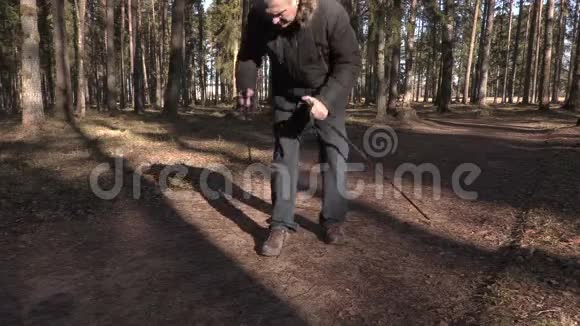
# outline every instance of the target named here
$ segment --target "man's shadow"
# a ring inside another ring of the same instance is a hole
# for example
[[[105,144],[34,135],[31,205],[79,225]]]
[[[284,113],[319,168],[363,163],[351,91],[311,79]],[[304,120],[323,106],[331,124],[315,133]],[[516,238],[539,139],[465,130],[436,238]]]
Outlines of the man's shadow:
[[[243,211],[235,206],[230,200],[234,199],[271,217],[272,205],[260,198],[244,190],[221,172],[206,168],[193,167],[181,164],[179,165],[172,165],[154,164],[149,168],[144,170],[142,174],[153,176],[156,182],[160,183],[160,178],[177,177],[187,182],[192,186],[193,190],[201,195],[207,203],[224,217],[234,222],[243,231],[252,236],[255,242],[255,251],[259,251],[268,234],[268,229],[261,226]],[[319,240],[323,242],[323,234],[321,226],[298,214],[295,214],[295,220],[302,228],[316,235]],[[186,175],[177,175],[176,171],[183,171]],[[166,179],[164,184],[168,184]]]

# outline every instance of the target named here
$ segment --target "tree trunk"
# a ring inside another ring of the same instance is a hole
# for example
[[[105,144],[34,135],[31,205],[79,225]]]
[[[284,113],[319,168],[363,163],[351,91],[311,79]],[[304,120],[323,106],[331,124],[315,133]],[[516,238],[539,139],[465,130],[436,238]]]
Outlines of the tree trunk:
[[[495,86],[493,91],[494,97],[494,101],[492,102],[496,105],[499,94],[499,87],[500,73],[500,69],[496,69],[496,70]]]
[[[484,47],[482,46],[484,42],[488,12],[488,1],[486,0],[483,4],[484,8],[481,23],[478,51],[478,60],[476,64],[476,68],[474,72],[473,80],[472,93],[472,97],[470,102],[474,104],[478,103],[479,99],[479,90],[481,78],[481,68],[482,62],[484,55],[483,56]]]
[[[439,76],[438,68],[439,64],[439,58],[437,54],[439,49],[438,44],[438,36],[437,27],[439,20],[434,17],[433,19],[432,42],[432,55],[430,65],[431,69],[430,70],[429,85],[429,89],[431,100],[431,102],[435,103],[435,98],[437,94],[437,91]]]
[[[473,19],[473,24],[471,34],[469,50],[468,55],[468,59],[466,69],[465,80],[463,92],[463,104],[467,104],[467,100],[469,95],[471,71],[474,50],[476,37],[477,27],[477,22],[479,15],[480,4],[480,0],[476,0],[475,5],[475,9]],[[519,0],[522,1],[524,0]]]
[[[547,0],[547,6],[545,22],[545,30],[543,54],[543,58],[539,89],[539,99],[540,103],[539,108],[542,110],[548,110],[550,102],[550,84],[552,52],[554,16],[554,0]]]
[[[76,54],[77,77],[76,88],[76,98],[77,100],[75,112],[76,117],[81,118],[85,116],[86,110],[85,88],[86,88],[85,82],[86,80],[84,65],[84,55],[85,57],[84,49],[85,27],[86,0],[76,0],[74,1],[76,16],[76,44],[75,48]]]
[[[578,33],[580,22],[579,18],[580,14],[579,5],[577,3],[574,8],[574,27],[571,38],[573,43]],[[566,90],[567,91],[566,96],[566,102],[570,94],[569,90],[571,90],[573,81],[574,73],[575,69],[574,68],[574,60],[571,59],[569,67]],[[570,58],[575,58],[576,51],[578,51],[578,46],[574,47],[572,44],[571,54]]]
[[[398,88],[399,80],[400,63],[401,43],[401,21],[403,16],[401,4],[402,6],[401,0],[394,0],[393,3],[392,18],[390,31],[392,39],[390,43],[392,48],[391,57],[389,85],[389,98],[387,108],[387,112],[388,110],[393,116],[397,110],[397,103],[399,92]]]
[[[43,123],[45,118],[43,108],[43,95],[41,83],[39,48],[39,42],[40,38],[38,30],[38,9],[36,4],[36,0],[21,0],[20,5],[22,36],[21,63],[22,75],[21,81],[22,107],[22,122],[25,127],[34,127]]]
[[[125,76],[125,50],[124,46],[125,42],[125,0],[121,0],[121,13],[120,24],[121,22],[120,31],[120,47],[121,63],[120,76],[121,82],[120,89],[121,87],[120,96],[120,109],[125,109],[126,105],[126,92],[125,87],[126,83]]]
[[[164,107],[164,97],[166,86],[166,78],[165,80],[166,72],[166,34],[167,16],[167,12],[166,1],[159,1],[158,0],[161,14],[160,34],[161,36],[161,43],[158,47],[158,59],[160,67],[160,73],[159,75],[161,91],[160,104],[162,105],[159,107]]]
[[[426,50],[427,57],[425,61],[426,66],[425,77],[424,89],[423,102],[426,103],[429,101],[429,93],[431,89],[432,77],[432,72],[434,64],[436,36],[436,24],[433,18],[430,26],[431,34],[430,32],[432,47],[430,55]],[[427,45],[427,39],[424,43]],[[428,38],[428,36],[425,37]]]
[[[178,112],[178,99],[181,79],[180,77],[180,73],[183,62],[183,30],[184,18],[185,0],[175,0],[172,12],[171,37],[171,45],[168,82],[165,95],[165,103],[164,114],[170,117],[176,117]]]
[[[161,77],[161,72],[159,55],[158,34],[158,27],[156,18],[155,5],[155,0],[151,0],[151,22],[150,29],[151,27],[150,35],[151,39],[150,43],[151,54],[151,58],[153,62],[155,74],[154,82],[155,92],[155,105],[158,109],[162,107],[162,87],[160,79]]]
[[[490,57],[491,41],[493,34],[493,27],[495,7],[495,0],[488,0],[488,7],[486,21],[486,28],[484,32],[485,36],[483,39],[483,43],[481,46],[483,47],[481,65],[481,73],[479,82],[478,99],[477,104],[481,106],[486,106],[487,87],[489,68]]]
[[[220,77],[218,69],[217,60],[218,60],[217,55],[217,53],[213,61],[214,79],[214,105],[217,105],[220,100],[219,93],[220,95]]]
[[[559,103],[559,92],[560,88],[561,72],[562,60],[564,49],[564,43],[566,27],[567,7],[567,0],[560,0],[560,4],[558,24],[558,35],[556,39],[556,47],[555,62],[553,78],[552,83],[552,96],[551,103]]]
[[[508,75],[509,59],[511,40],[511,33],[513,17],[513,0],[509,0],[510,7],[509,14],[508,33],[508,37],[506,54],[505,58],[504,73],[503,85],[502,96],[502,103],[506,103],[506,95],[507,85]]]
[[[53,53],[52,27],[49,21],[50,13],[50,1],[43,0],[37,3],[39,24],[38,25],[38,29],[40,37],[39,47],[40,53],[40,67],[41,71],[44,71],[45,78],[44,93],[46,103],[45,104],[45,113],[49,113],[52,109],[52,105],[54,102],[54,91],[55,87],[53,77],[53,63],[54,55]]]
[[[524,87],[522,103],[525,104],[530,104],[530,91],[532,76],[532,62],[534,51],[534,46],[536,38],[536,26],[537,26],[539,3],[542,0],[534,0],[532,11],[533,15],[531,17],[530,24],[530,28],[527,45],[528,46],[525,70],[524,81]]]
[[[141,0],[132,0],[133,6],[132,11],[135,16],[134,29],[135,35],[134,40],[135,42],[134,47],[133,86],[134,92],[133,90],[134,109],[135,113],[140,114],[144,113],[145,107],[144,73],[142,59],[143,59],[142,52],[142,38],[140,33],[142,29],[141,24]]]
[[[184,49],[185,55],[183,71],[185,72],[184,77],[185,82],[184,84],[185,92],[187,95],[187,103],[184,104],[188,106],[195,103],[196,99],[196,94],[195,90],[196,84],[195,78],[197,74],[195,73],[196,66],[195,62],[197,58],[195,54],[197,45],[195,35],[196,36],[194,23],[195,17],[193,12],[194,8],[190,5],[186,5],[186,8],[184,20],[185,29],[184,40]]]
[[[117,91],[116,78],[115,51],[114,37],[115,33],[114,24],[114,13],[115,5],[114,0],[106,0],[106,64],[107,66],[106,70],[107,90],[106,95],[107,109],[111,112],[117,111],[117,99],[118,95]]]
[[[445,0],[444,5],[444,15],[442,18],[442,58],[441,85],[438,91],[437,112],[442,113],[449,111],[449,103],[451,102],[452,90],[453,66],[453,46],[454,24],[454,17],[455,13],[454,6],[454,0]]]
[[[539,4],[538,18],[537,29],[537,38],[535,54],[534,69],[534,73],[532,87],[532,102],[536,102],[538,98],[538,73],[540,66],[540,48],[542,39],[541,34],[542,36],[542,26],[543,0],[541,0]]]
[[[196,2],[198,14],[198,33],[199,71],[200,92],[201,100],[201,106],[206,106],[206,64],[205,60],[206,54],[204,42],[205,38],[204,28],[205,22],[204,8],[201,0],[199,0]],[[250,0],[245,0],[246,3]]]
[[[409,114],[413,115],[414,111],[411,106],[411,103],[413,99],[413,89],[412,85],[415,74],[414,70],[415,42],[415,30],[417,7],[417,0],[411,0],[410,3],[409,13],[407,29],[405,52],[405,73],[403,87],[403,99],[402,112],[405,116]]]
[[[531,16],[533,16],[532,9],[533,11],[533,6],[530,4],[528,7],[528,12],[526,20],[526,27],[523,40],[527,40],[529,38],[530,26]],[[524,78],[525,76],[525,72],[527,60],[528,46],[527,42],[523,42],[523,50],[522,63],[524,67],[520,69],[520,72]],[[520,77],[519,86],[518,99],[517,103],[523,103],[523,89],[525,82],[525,77],[523,83]]]
[[[568,110],[573,111],[580,109],[580,32],[576,32],[576,49],[574,59],[570,61],[573,62],[573,71],[574,71],[570,89],[568,99],[563,107]],[[576,11],[578,6],[576,5]],[[578,15],[578,13],[575,14]]]
[[[508,84],[508,102],[513,104],[513,99],[515,88],[515,82],[517,65],[518,55],[520,40],[520,33],[522,20],[524,9],[524,0],[519,0],[519,10],[516,31],[514,50],[513,49],[512,58],[511,72]],[[512,15],[510,12],[510,16]]]
[[[141,50],[140,48],[141,56],[141,60],[143,75],[144,103],[146,107],[149,104],[152,96],[149,85],[150,75],[147,68],[148,67],[146,58],[147,40],[150,38],[146,36],[149,31],[149,27],[145,25],[145,20],[143,15],[148,13],[145,10],[145,12],[141,9],[138,13],[141,23],[140,32],[140,42]],[[144,0],[140,0],[140,7],[142,8]],[[149,23],[149,20],[146,21]]]
[[[70,76],[70,67],[67,48],[67,36],[64,15],[64,0],[52,0],[53,20],[54,37],[53,35],[55,60],[56,80],[55,103],[55,113],[58,118],[63,118],[72,122],[73,114],[73,103],[72,90]]]
[[[382,120],[386,119],[387,109],[387,84],[385,78],[385,66],[386,46],[385,28],[386,28],[384,12],[384,5],[382,0],[378,9],[373,12],[376,18],[374,20],[376,24],[376,32],[377,58],[375,74],[378,81],[377,108],[377,119]]]
[[[375,24],[373,20],[375,15],[373,14],[370,19],[368,29],[368,35],[366,45],[366,86],[365,105],[370,105],[373,95],[373,82],[374,72],[373,68],[376,63],[376,57],[377,51],[375,51],[376,47],[376,41],[377,39],[375,34],[376,32]]]
[[[135,23],[133,19],[133,15],[136,10],[134,9],[136,6],[134,2],[139,0],[127,0],[127,10],[129,42],[129,48],[130,66],[131,76],[129,79],[129,88],[133,90],[132,95],[129,99],[134,105],[134,90],[135,90],[133,77],[135,73],[135,37],[134,35]],[[159,2],[164,2],[163,0]]]
[[[388,99],[387,110],[389,113],[394,115],[397,109],[397,102],[399,93],[398,86],[399,81],[400,61],[400,54],[401,50],[400,45],[400,28],[392,31],[398,36],[394,36],[394,42],[392,45],[391,60],[389,68],[390,76],[389,75],[388,86],[389,97]]]
[[[141,48],[140,50],[141,54],[141,58],[140,60],[142,64],[143,78],[144,100],[144,104],[147,105],[150,103],[151,91],[150,93],[149,82],[149,75],[147,69],[145,54],[145,41],[147,38],[145,37],[145,33],[143,32],[141,36],[140,37],[140,44]],[[143,28],[143,30],[146,30],[146,28]]]

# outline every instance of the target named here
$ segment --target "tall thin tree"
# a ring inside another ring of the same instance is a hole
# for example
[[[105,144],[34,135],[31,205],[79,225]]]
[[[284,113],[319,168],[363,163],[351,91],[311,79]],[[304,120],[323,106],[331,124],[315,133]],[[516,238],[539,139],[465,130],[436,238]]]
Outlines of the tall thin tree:
[[[159,52],[158,37],[158,26],[156,17],[155,6],[155,0],[151,0],[151,11],[150,36],[151,42],[150,46],[151,50],[151,55],[153,62],[155,74],[154,82],[155,94],[155,106],[161,109],[162,105],[162,87],[160,79],[161,73],[160,61],[158,57]]]
[[[488,12],[488,6],[489,2],[486,0],[483,3],[483,11],[482,15],[480,31],[479,35],[478,50],[477,61],[473,77],[473,85],[471,90],[472,92],[472,97],[470,102],[474,104],[478,103],[479,99],[479,84],[481,80],[481,69],[482,61],[484,57],[483,53],[484,49],[484,46],[482,46],[484,42],[486,27]]]
[[[115,18],[114,14],[115,8],[115,0],[106,0],[106,63],[107,67],[106,71],[107,75],[107,81],[106,85],[107,89],[106,96],[107,109],[111,112],[117,111],[117,103],[118,93],[116,79],[116,75],[117,71],[115,61],[115,44],[114,40],[115,32]]]
[[[375,0],[375,7],[372,14],[376,23],[376,33],[377,57],[375,74],[378,82],[377,99],[377,119],[382,120],[386,119],[387,109],[387,89],[388,85],[385,79],[385,75],[386,37],[385,29],[387,25],[385,22],[385,0]]]
[[[126,93],[125,66],[125,19],[126,15],[125,10],[125,0],[120,0],[120,6],[121,10],[120,17],[120,59],[121,63],[120,76],[120,109],[125,109],[126,105]]]
[[[21,82],[22,86],[21,93],[22,91],[22,122],[25,127],[33,127],[39,125],[44,122],[43,97],[41,85],[40,72],[39,43],[40,38],[38,30],[38,10],[36,0],[21,0],[20,7],[22,34],[21,66],[22,72]]]
[[[540,0],[533,0],[532,16],[530,20],[530,30],[528,35],[526,64],[525,69],[524,82],[524,86],[522,104],[530,104],[532,73],[532,63],[534,52],[534,45],[537,37],[536,36],[537,32],[536,30],[538,17],[539,5]]]
[[[524,0],[519,0],[519,9],[517,22],[515,34],[515,41],[514,48],[512,54],[511,70],[509,79],[508,84],[508,102],[513,104],[513,99],[515,88],[515,83],[517,67],[518,55],[520,40],[522,18],[524,14]]]
[[[133,76],[135,72],[135,37],[134,33],[135,27],[134,14],[136,11],[136,5],[135,1],[139,0],[127,0],[127,10],[129,46],[129,62],[130,66],[129,68],[131,73],[130,75],[128,88],[132,90],[129,98],[131,101],[134,108],[134,100],[133,95],[135,87],[134,86]]]
[[[198,48],[199,79],[201,103],[202,107],[206,105],[206,73],[207,75],[205,58],[206,56],[205,43],[205,30],[204,28],[205,24],[205,20],[204,9],[202,0],[197,0],[195,4],[196,4],[198,15],[198,36],[197,40]]]
[[[451,101],[452,91],[453,67],[454,63],[453,54],[454,19],[455,13],[455,7],[454,0],[444,0],[444,14],[441,18],[442,28],[442,54],[441,81],[437,98],[437,111],[441,113],[449,111],[449,105]]]
[[[552,52],[554,17],[554,0],[548,0],[547,3],[545,23],[545,30],[542,67],[539,88],[539,108],[542,110],[548,110],[550,102],[550,84]]]
[[[414,65],[415,57],[415,30],[417,10],[417,0],[410,0],[408,19],[406,28],[407,34],[406,33],[405,58],[405,73],[403,85],[403,103],[400,114],[403,119],[414,117],[416,114],[411,105],[413,98],[413,92],[412,83],[415,76]]]
[[[143,57],[142,53],[143,49],[142,42],[142,37],[141,6],[142,0],[132,0],[132,10],[134,18],[133,27],[135,33],[134,37],[135,45],[134,43],[133,89],[133,93],[134,109],[135,113],[140,114],[144,113],[145,109],[145,78],[143,68]]]
[[[574,7],[574,18],[572,36],[571,34],[572,43],[576,37],[580,28],[580,20],[579,18],[580,14],[579,5],[577,2]],[[571,90],[573,79],[575,69],[574,68],[574,61],[570,60],[567,82],[566,91],[567,89],[566,98],[566,102],[570,94],[568,91]],[[570,58],[576,58],[575,54],[579,47],[572,46]]]
[[[538,85],[538,74],[540,67],[540,63],[541,59],[540,57],[540,53],[542,38],[542,22],[543,4],[543,0],[541,0],[539,4],[538,14],[537,31],[537,38],[535,46],[536,46],[534,60],[534,72],[532,84],[532,100],[533,102],[537,101],[539,88]]]
[[[70,62],[68,57],[66,25],[65,20],[64,0],[52,0],[53,20],[53,27],[54,33],[53,37],[55,61],[56,78],[55,105],[55,113],[58,118],[63,118],[69,120],[73,120],[73,101],[70,70]]]
[[[508,34],[507,47],[506,51],[504,69],[503,89],[502,92],[502,103],[506,103],[506,95],[508,75],[509,59],[510,55],[511,35],[512,28],[513,12],[513,0],[509,0],[509,13]]]
[[[393,4],[391,24],[392,28],[390,28],[391,36],[392,39],[390,43],[391,49],[390,75],[389,96],[387,109],[393,116],[397,109],[396,109],[399,92],[398,86],[399,86],[400,57],[401,51],[401,21],[403,16],[402,1],[400,0],[393,0]]]
[[[559,96],[563,54],[564,52],[564,43],[566,31],[567,6],[568,0],[560,0],[559,12],[558,25],[558,33],[556,38],[555,47],[555,51],[554,70],[552,82],[552,94],[551,103],[559,103]]]
[[[580,32],[576,32],[576,48],[575,55],[572,61],[571,57],[571,64],[573,61],[573,76],[572,81],[570,87],[568,98],[564,106],[564,108],[571,111],[580,110]]]
[[[171,41],[170,58],[168,82],[165,95],[165,101],[164,114],[170,117],[176,117],[178,113],[178,99],[181,79],[180,74],[183,61],[183,31],[185,3],[185,0],[175,0],[172,12],[171,35]]]
[[[485,17],[486,21],[485,37],[483,39],[483,44],[480,46],[483,46],[481,66],[481,73],[479,82],[478,101],[478,105],[482,106],[486,106],[487,88],[489,70],[490,60],[490,56],[491,42],[493,34],[493,28],[495,8],[495,0],[487,0],[488,4],[487,17]]]
[[[81,118],[85,116],[86,109],[85,100],[85,89],[86,87],[85,82],[86,78],[85,74],[84,59],[85,18],[86,8],[86,0],[74,0],[74,11],[73,9],[76,33],[75,48],[75,64],[77,69],[77,73],[75,87],[76,100],[75,117]]]
[[[469,95],[470,85],[470,80],[472,68],[473,54],[475,46],[476,37],[477,29],[477,23],[479,16],[480,0],[475,0],[475,6],[474,13],[472,23],[473,23],[472,28],[468,53],[468,59],[466,67],[465,79],[463,93],[463,104],[466,104]]]

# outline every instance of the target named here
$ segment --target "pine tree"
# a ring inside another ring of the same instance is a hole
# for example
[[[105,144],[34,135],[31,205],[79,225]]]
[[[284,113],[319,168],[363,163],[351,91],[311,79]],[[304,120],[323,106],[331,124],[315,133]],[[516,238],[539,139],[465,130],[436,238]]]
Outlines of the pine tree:
[[[473,18],[473,22],[469,47],[465,78],[463,94],[463,104],[466,104],[469,96],[470,84],[470,80],[472,68],[473,54],[475,46],[476,37],[477,29],[477,23],[479,16],[480,0],[475,0],[475,6]]]
[[[487,8],[488,7],[486,19],[486,26],[485,31],[481,32],[486,34],[483,38],[483,42],[480,46],[483,48],[482,55],[480,77],[478,84],[479,85],[478,98],[478,105],[482,106],[486,106],[487,89],[488,77],[490,62],[490,57],[491,41],[493,34],[493,28],[495,8],[495,0],[488,0]]]
[[[107,90],[106,95],[107,109],[111,112],[117,111],[117,100],[118,94],[117,90],[116,75],[117,71],[115,61],[115,46],[114,37],[115,33],[114,24],[114,20],[115,0],[106,0],[106,51],[106,62],[107,66],[106,73],[107,74],[106,81]]]
[[[530,102],[531,91],[532,71],[532,65],[534,50],[534,45],[537,38],[536,34],[538,34],[536,30],[539,11],[539,2],[542,0],[534,0],[531,19],[530,20],[530,29],[528,37],[527,47],[527,54],[525,70],[524,81],[524,86],[522,104],[529,104]]]
[[[20,0],[20,8],[22,32],[22,49],[21,53],[22,71],[22,76],[21,80],[22,84],[22,122],[25,127],[34,127],[44,122],[44,113],[40,73],[39,43],[38,22],[38,9],[36,4],[36,0]]]
[[[52,0],[53,29],[54,33],[53,39],[54,45],[56,80],[55,103],[55,113],[58,118],[69,120],[73,120],[73,101],[71,81],[70,66],[67,45],[67,36],[64,15],[64,0]]]
[[[547,6],[545,22],[545,32],[542,65],[539,88],[539,106],[541,110],[548,110],[550,102],[550,78],[552,55],[553,32],[554,18],[554,0],[547,0]]]
[[[185,0],[175,0],[172,12],[171,37],[170,59],[168,83],[165,95],[165,102],[164,115],[171,117],[176,117],[178,113],[178,99],[181,79],[180,75],[183,59],[183,34],[184,30],[183,28],[184,20]]]

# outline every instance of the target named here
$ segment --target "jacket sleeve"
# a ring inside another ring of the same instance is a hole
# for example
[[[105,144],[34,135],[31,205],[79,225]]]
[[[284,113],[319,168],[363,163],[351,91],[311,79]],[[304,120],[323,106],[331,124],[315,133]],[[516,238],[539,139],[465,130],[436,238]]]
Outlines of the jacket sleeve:
[[[244,31],[240,50],[238,54],[236,68],[236,85],[238,92],[249,88],[254,90],[256,87],[257,73],[258,68],[261,66],[262,58],[265,53],[265,45],[263,35],[264,31],[259,30],[261,21],[258,14],[258,10],[255,6],[250,12],[248,16],[248,22]]]
[[[326,82],[320,89],[316,98],[322,102],[328,108],[330,115],[335,110],[345,110],[351,90],[361,69],[361,56],[358,42],[354,31],[350,24],[350,19],[345,9],[340,4],[333,10],[338,12],[332,15],[328,15],[327,33],[329,48],[329,72]]]

